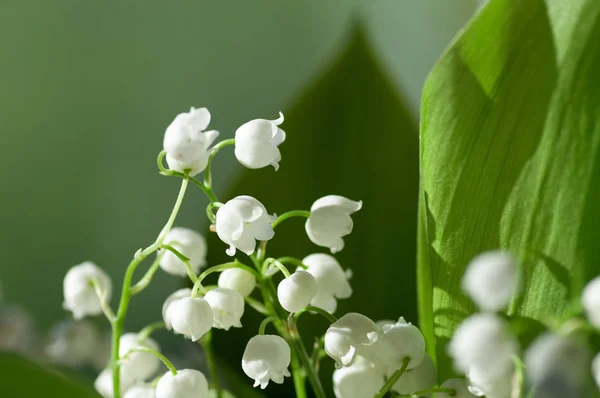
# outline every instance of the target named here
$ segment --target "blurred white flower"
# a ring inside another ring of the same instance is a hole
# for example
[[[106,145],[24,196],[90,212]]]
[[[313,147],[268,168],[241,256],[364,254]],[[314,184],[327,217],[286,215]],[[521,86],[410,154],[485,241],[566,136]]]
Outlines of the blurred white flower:
[[[162,307],[162,316],[167,330],[172,330],[172,314],[173,304],[180,300],[184,298],[191,297],[192,293],[192,289],[188,288],[184,288],[176,291],[167,297]]]
[[[326,352],[331,358],[335,360],[338,366],[350,366],[353,362],[356,356],[360,355],[368,360],[372,361],[375,354],[374,344],[379,340],[381,331],[370,318],[358,313],[347,313],[331,325],[327,330],[324,339],[324,347]]]
[[[100,372],[94,383],[95,390],[104,398],[114,398],[113,381],[113,376],[111,368],[106,368]],[[129,377],[128,374],[121,369],[119,378],[120,382],[120,392],[122,396],[135,382],[135,380]]]
[[[212,326],[219,329],[229,330],[232,327],[242,327],[241,320],[245,307],[244,299],[237,290],[225,288],[216,288],[209,291],[205,294],[204,299],[211,307],[213,314],[213,322]]]
[[[139,347],[143,348],[147,348],[160,353],[159,345],[154,340],[149,337],[141,340],[137,333],[126,333],[121,336],[119,348],[119,356],[122,362],[121,369],[124,376],[128,379],[136,381],[143,381],[151,377],[157,372],[161,365],[160,361],[156,356],[151,353],[145,352],[130,352],[131,350]]]
[[[210,122],[210,112],[205,108],[191,109],[189,113],[180,113],[167,128],[164,136],[163,147],[167,154],[166,159],[168,164],[171,169],[181,172],[190,169],[190,175],[193,176],[203,171],[206,167],[210,153],[209,148],[217,137],[219,133],[214,130],[208,131],[204,131]]]
[[[290,377],[288,367],[291,361],[291,351],[289,346],[285,340],[279,336],[275,335],[258,335],[251,338],[248,342],[243,355],[242,362],[243,371],[251,378],[255,380],[254,387],[259,386],[263,389],[267,386],[270,380],[279,384],[283,383],[284,377]]]
[[[445,392],[443,393],[436,393],[435,396],[437,398],[473,398],[477,397],[469,391],[467,382],[463,379],[450,379],[441,384],[439,388],[454,389],[455,391],[454,395]]]
[[[278,127],[284,120],[283,114],[280,111],[280,117],[275,120],[255,119],[244,124],[237,129],[235,135],[235,156],[242,165],[251,169],[256,169],[265,167],[271,164],[277,171],[279,167],[278,162],[282,159],[278,146],[285,140],[286,136],[285,132]]]
[[[96,280],[100,286],[107,301],[111,295],[112,284],[108,275],[94,263],[90,262],[84,262],[69,269],[64,279],[63,286],[64,300],[63,307],[72,312],[75,319],[79,319],[89,315],[97,315],[102,313],[102,305],[92,284],[92,280]]]
[[[414,369],[420,365],[425,355],[425,341],[423,335],[417,327],[407,322],[401,317],[394,325],[384,325],[383,331],[374,347],[377,353],[377,358],[383,365],[387,367],[393,372],[401,368],[404,360],[408,357],[410,360],[406,369]]]
[[[202,298],[196,297],[186,297],[174,302],[171,306],[170,312],[171,316],[170,320],[174,331],[185,336],[193,341],[196,341],[205,335],[212,328],[213,322],[213,310],[207,301]]]
[[[156,389],[149,384],[143,384],[137,384],[127,390],[127,391],[123,398],[156,398]]]
[[[592,374],[594,378],[596,384],[600,389],[600,353],[597,353],[592,362]]]
[[[171,246],[188,258],[195,274],[197,274],[202,266],[206,265],[206,261],[207,247],[205,239],[202,235],[195,231],[187,228],[179,227],[175,227],[170,230],[164,239],[164,243]],[[187,276],[187,272],[184,263],[173,253],[167,250],[164,254],[162,251],[167,249],[161,249],[157,255],[162,255],[160,262],[160,267],[166,272],[172,275],[181,276]]]
[[[259,201],[252,197],[248,196],[238,196],[219,208],[216,214],[216,231],[220,239],[231,247],[226,251],[228,255],[232,256],[236,253],[236,248],[249,255],[254,252],[256,244],[255,240],[266,241],[272,239],[274,235],[274,231],[271,224],[277,218],[268,214],[266,209]]]
[[[431,388],[436,384],[436,370],[433,361],[429,355],[425,355],[419,365],[403,373],[400,379],[396,382],[392,388],[397,394],[409,394],[414,392]],[[387,374],[389,378],[393,375],[394,371],[390,369]]]
[[[156,398],[208,398],[208,383],[205,376],[199,371],[191,369],[179,370],[175,376],[170,372],[165,373],[160,379],[156,388]]]
[[[30,313],[23,307],[16,305],[4,306],[0,311],[0,351],[17,352],[23,354],[35,354],[36,347],[34,343],[36,339],[34,328],[34,321]]]
[[[506,307],[514,295],[518,293],[519,284],[518,269],[514,259],[507,253],[500,251],[491,251],[479,255],[472,260],[468,265],[462,280],[462,288],[482,310],[491,311],[497,311]]]
[[[357,356],[352,365],[336,369],[333,374],[333,381],[334,391],[336,398],[359,398],[372,397],[376,395],[385,383],[385,369],[372,363],[361,357]]]
[[[317,282],[314,276],[305,271],[299,270],[294,273],[289,277],[282,280],[279,284],[277,290],[278,299],[283,308],[289,312],[298,312],[306,308],[314,297],[317,291]]]
[[[581,300],[586,313],[588,319],[595,327],[600,328],[600,277],[596,277],[589,282],[585,287],[583,291]]]
[[[351,275],[349,270],[345,272],[337,261],[333,256],[326,254],[311,254],[303,259],[302,263],[308,267],[306,271],[310,273],[315,277],[317,284],[317,291],[310,304],[316,307],[321,308],[333,314],[337,308],[337,299],[344,299],[349,298],[352,294],[352,289],[348,281]]]
[[[55,325],[50,331],[50,336],[49,341],[44,350],[45,354],[54,362],[73,367],[82,366],[89,363],[93,363],[99,348],[103,343],[103,337],[92,323],[87,321],[74,321],[68,320]]]
[[[507,366],[503,373],[490,372],[487,368],[480,368],[474,367],[470,368],[466,375],[468,382],[468,388],[470,392],[476,396],[485,396],[488,398],[509,398],[512,390],[512,381],[514,374],[514,367],[512,364]]]
[[[344,248],[343,237],[351,233],[353,228],[353,222],[350,215],[362,208],[362,202],[356,202],[341,196],[334,195],[330,195],[321,198],[314,202],[311,208],[310,215],[306,222],[305,227],[308,236],[311,241],[317,245],[329,248],[333,254],[340,251]]]
[[[218,280],[218,286],[222,288],[228,288],[236,290],[244,297],[250,296],[256,285],[256,279],[252,273],[240,268],[231,268],[220,273]]]

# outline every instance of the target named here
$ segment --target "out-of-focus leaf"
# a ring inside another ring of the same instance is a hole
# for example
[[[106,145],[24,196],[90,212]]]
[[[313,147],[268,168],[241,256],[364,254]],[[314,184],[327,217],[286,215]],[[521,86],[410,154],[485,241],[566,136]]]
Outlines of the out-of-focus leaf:
[[[474,308],[460,290],[460,281],[466,265],[473,256],[485,250],[504,248],[516,255],[524,267],[526,282],[521,295],[511,304],[509,315],[544,322],[567,311],[572,298],[578,295],[585,281],[598,273],[600,261],[597,238],[600,234],[600,159],[598,152],[600,143],[600,1],[492,0],[472,21],[441,58],[427,79],[423,95],[421,121],[421,175],[419,264],[420,312],[422,325],[431,346],[434,339],[443,377],[451,372],[445,353],[445,344],[456,326]]]
[[[329,194],[337,194],[364,201],[363,209],[354,215],[354,232],[345,238],[346,247],[336,256],[344,268],[352,268],[354,275],[351,281],[355,293],[350,300],[339,300],[338,314],[353,311],[364,313],[374,319],[406,317],[410,321],[416,322],[416,277],[415,273],[418,182],[418,136],[416,127],[372,52],[362,29],[357,29],[339,57],[296,103],[283,109],[286,119],[282,127],[287,133],[287,140],[281,145],[282,159],[278,173],[269,167],[261,170],[245,170],[225,199],[242,194],[252,195],[263,202],[269,212],[280,214],[291,209],[308,209],[316,199]],[[311,243],[305,233],[303,219],[290,219],[277,228],[275,237],[268,245],[268,255],[276,257],[287,255],[301,258],[312,253],[329,251]],[[259,318],[249,307],[243,319],[244,328],[215,335],[216,348],[238,367],[246,341],[257,333]],[[300,330],[307,342],[326,330],[327,324],[317,315],[305,315],[300,321]],[[214,236],[209,241],[211,247],[210,264],[227,261],[226,246]],[[331,393],[332,360],[324,359],[322,378]],[[283,388],[269,385],[268,396],[289,396],[290,381]],[[276,118],[275,108],[272,115],[258,115],[267,118]]]
[[[41,366],[26,359],[12,354],[0,354],[0,397],[7,398],[40,397],[57,398],[96,398],[100,397],[92,388],[78,384],[56,371]]]

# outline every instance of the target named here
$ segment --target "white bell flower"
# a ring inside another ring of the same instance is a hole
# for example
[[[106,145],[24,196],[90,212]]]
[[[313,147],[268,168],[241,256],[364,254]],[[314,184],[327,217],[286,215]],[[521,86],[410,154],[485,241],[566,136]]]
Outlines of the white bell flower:
[[[409,370],[406,370],[392,388],[397,394],[410,394],[414,392],[428,389],[434,387],[436,383],[436,371],[434,363],[430,356],[426,354],[419,365]],[[392,376],[394,372],[390,369],[388,372],[388,377]]]
[[[175,376],[170,372],[168,372],[160,378],[156,387],[156,398],[208,398],[209,394],[208,389],[208,383],[204,374],[199,371],[191,369],[179,370]]]
[[[248,196],[238,196],[219,208],[216,214],[216,231],[220,239],[231,247],[225,252],[231,256],[235,255],[236,248],[249,255],[254,252],[256,245],[256,240],[265,241],[272,239],[274,235],[274,231],[271,224],[277,218],[268,214],[266,209],[259,201],[252,197]]]
[[[291,351],[289,345],[284,339],[277,335],[258,335],[251,338],[248,342],[243,355],[242,362],[242,367],[247,376],[255,380],[254,387],[259,386],[263,389],[266,388],[270,380],[281,385],[284,380],[284,376],[289,378],[290,374],[288,370],[291,360]]]
[[[581,300],[586,313],[586,315],[591,324],[600,329],[600,277],[596,277],[589,282],[585,287],[583,291]]]
[[[492,380],[505,374],[513,365],[512,356],[518,354],[519,346],[517,339],[512,333],[507,322],[496,315],[485,313],[480,313],[471,316],[466,319],[458,326],[447,347],[449,355],[453,358],[455,370],[465,373],[475,369],[480,373],[485,371],[485,379]]]
[[[349,298],[352,294],[352,289],[348,281],[351,276],[350,270],[344,271],[341,266],[333,256],[321,253],[308,255],[301,262],[308,267],[306,271],[312,274],[315,278],[317,282],[317,292],[310,304],[316,307],[321,308],[333,314],[337,308],[337,299],[344,299]]]
[[[255,119],[244,124],[237,129],[235,135],[235,155],[239,162],[246,167],[252,169],[257,169],[272,165],[277,172],[279,166],[278,162],[282,159],[278,146],[285,140],[286,136],[285,132],[278,127],[284,120],[283,114],[280,111],[280,117],[275,120]]]
[[[31,314],[24,308],[18,305],[10,305],[0,308],[0,352],[5,351],[16,352],[24,354],[32,353],[32,347],[35,347],[34,343],[38,340],[34,330],[34,320]]]
[[[209,303],[202,298],[196,297],[186,297],[174,302],[170,310],[172,327],[175,332],[181,334],[195,342],[211,330],[213,323],[213,311]]]
[[[72,321],[68,320],[53,326],[50,332],[50,338],[48,343],[44,349],[45,354],[55,363],[63,364],[72,367],[78,367],[93,362],[94,358],[98,352],[98,346],[103,343],[102,338],[96,328],[91,322],[85,321]]]
[[[468,265],[462,280],[462,288],[467,294],[482,310],[489,311],[497,311],[507,307],[512,297],[518,293],[519,287],[519,283],[518,268],[514,259],[507,253],[500,251],[491,251],[479,255],[472,260]]]
[[[279,283],[277,290],[278,299],[283,308],[289,312],[298,312],[306,308],[314,297],[317,291],[317,282],[314,276],[308,272],[300,270],[295,272],[291,276],[284,279]]]
[[[97,392],[104,398],[114,398],[113,381],[113,372],[111,368],[107,368],[102,370],[94,382],[94,387]],[[121,369],[120,374],[120,389],[121,395],[125,394],[128,390],[135,382],[135,380],[131,378]]]
[[[361,356],[372,361],[375,354],[375,344],[379,339],[382,332],[370,318],[358,313],[347,313],[336,321],[327,329],[324,339],[324,347],[326,352],[331,358],[335,360],[338,367],[351,365],[357,355]]]
[[[592,374],[595,382],[598,387],[600,388],[600,353],[597,353],[592,362]]]
[[[488,398],[509,398],[511,394],[513,377],[515,370],[513,364],[506,366],[504,373],[491,372],[486,368],[481,368],[471,367],[466,373],[469,391],[476,396],[485,396]]]
[[[469,391],[467,382],[463,379],[454,378],[456,379],[450,379],[441,384],[439,388],[452,389],[455,391],[453,395],[449,393],[443,392],[439,392],[435,394],[435,398],[473,398],[477,397]]]
[[[336,398],[359,398],[372,397],[376,395],[385,383],[385,369],[372,363],[361,357],[357,356],[353,364],[349,366],[336,369],[333,374],[333,387]]]
[[[205,108],[191,109],[190,112],[179,114],[167,128],[164,136],[163,147],[167,154],[166,159],[168,164],[171,169],[182,172],[189,168],[192,177],[205,169],[207,164],[210,152],[209,148],[217,137],[219,133],[216,131],[204,131],[210,122],[210,112]]]
[[[311,241],[317,245],[329,248],[333,254],[340,251],[344,248],[343,237],[351,233],[353,228],[353,222],[350,215],[362,208],[362,201],[356,202],[341,196],[333,195],[329,195],[321,198],[314,202],[311,208],[310,215],[306,222],[305,227],[308,236]]]
[[[102,313],[102,306],[92,283],[93,279],[97,281],[102,289],[103,293],[107,300],[111,297],[112,284],[108,275],[94,263],[90,262],[84,262],[69,269],[65,276],[63,284],[64,300],[63,307],[72,312],[75,319],[80,319],[86,316],[92,315],[97,315]]]
[[[162,308],[162,316],[167,330],[172,330],[172,314],[173,304],[184,298],[191,297],[192,293],[192,289],[188,288],[182,288],[169,295],[165,301]]]
[[[232,327],[242,327],[241,321],[240,321],[245,309],[245,300],[237,290],[225,288],[216,288],[209,291],[205,294],[204,299],[210,306],[212,308],[213,318],[213,322],[212,326],[219,329],[229,330]]]
[[[128,390],[127,391],[123,398],[156,398],[156,389],[149,384],[139,384],[135,385]]]
[[[252,273],[240,268],[231,268],[220,273],[218,280],[218,286],[222,288],[228,288],[236,290],[244,297],[248,296],[252,293],[256,286],[256,279]]]
[[[206,265],[206,261],[207,247],[205,239],[202,235],[195,231],[187,228],[179,227],[175,227],[170,230],[165,237],[164,243],[173,247],[188,259],[196,275],[202,266]],[[172,275],[181,276],[187,276],[187,272],[184,263],[172,252],[162,248],[157,255],[162,255],[160,262],[160,267],[166,272]],[[162,253],[163,250],[167,251]]]
[[[141,340],[137,333],[126,333],[120,337],[119,356],[122,362],[121,369],[123,373],[129,379],[137,381],[143,381],[151,377],[157,372],[161,365],[160,360],[153,354],[146,352],[133,352],[129,353],[131,350],[139,347],[151,349],[160,353],[159,345],[154,340],[149,337]]]
[[[419,366],[425,355],[425,341],[423,335],[417,327],[407,322],[401,317],[394,325],[386,325],[382,328],[383,332],[379,339],[374,347],[377,353],[377,359],[385,366],[389,368],[392,372],[401,368],[404,360],[410,358],[407,369],[412,369]]]

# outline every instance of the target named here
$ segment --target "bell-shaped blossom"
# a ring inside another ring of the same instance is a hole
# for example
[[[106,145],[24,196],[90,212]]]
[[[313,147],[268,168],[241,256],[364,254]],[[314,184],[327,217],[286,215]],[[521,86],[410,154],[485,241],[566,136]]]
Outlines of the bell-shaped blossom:
[[[102,370],[94,382],[94,387],[97,392],[104,398],[114,398],[113,379],[113,372],[111,368],[107,368]],[[133,380],[121,367],[120,376],[120,390],[121,396],[127,392],[135,382],[134,378]]]
[[[226,250],[227,254],[231,256],[235,255],[236,248],[249,255],[254,252],[256,245],[256,240],[265,241],[272,239],[274,235],[274,231],[271,223],[277,218],[268,214],[266,209],[259,201],[252,197],[248,196],[238,196],[219,208],[216,214],[216,231],[220,239],[231,247]]]
[[[341,266],[333,256],[321,253],[308,255],[301,262],[308,267],[306,271],[312,274],[315,278],[317,282],[317,291],[310,304],[316,307],[321,308],[333,314],[337,308],[337,299],[344,299],[349,298],[352,294],[352,289],[348,281],[351,276],[350,270],[344,271]]]
[[[585,287],[583,291],[581,300],[586,313],[588,319],[595,327],[600,328],[600,277],[596,277],[588,283]]]
[[[102,342],[102,338],[96,328],[91,322],[85,321],[72,321],[68,320],[53,326],[50,332],[50,338],[48,343],[44,349],[45,354],[55,363],[62,364],[71,367],[78,367],[93,362],[94,358],[98,353],[98,347]]]
[[[392,371],[400,369],[406,357],[410,360],[407,369],[412,369],[419,366],[425,355],[425,341],[423,335],[417,327],[407,322],[402,317],[393,325],[384,325],[382,334],[374,347],[377,353],[377,360]]]
[[[317,245],[329,248],[333,254],[340,251],[344,248],[343,237],[351,233],[353,228],[353,222],[350,215],[362,208],[362,201],[356,202],[341,196],[333,195],[329,195],[321,198],[314,202],[311,208],[310,215],[306,222],[305,227],[308,236],[311,241]]]
[[[244,124],[237,129],[235,135],[235,156],[242,165],[251,169],[258,169],[271,165],[278,171],[281,155],[278,146],[285,140],[286,136],[285,132],[278,127],[284,120],[283,114],[280,111],[280,117],[275,120],[255,119]]]
[[[196,341],[205,335],[212,328],[213,322],[213,311],[210,305],[205,299],[196,297],[186,297],[174,302],[170,311],[171,315],[171,322],[173,330],[177,333],[182,334],[193,341]]]
[[[196,231],[187,228],[179,227],[175,227],[168,232],[165,238],[164,243],[173,247],[183,255],[189,259],[189,262],[196,274],[199,272],[200,268],[206,264],[207,245],[204,237]],[[159,253],[162,257],[160,261],[160,267],[166,272],[172,275],[181,276],[186,276],[187,272],[184,263],[174,253],[163,248]],[[162,250],[166,250],[163,254]]]
[[[137,333],[126,333],[121,336],[120,340],[119,353],[122,363],[121,367],[122,371],[129,379],[137,381],[143,381],[151,377],[157,372],[161,365],[160,360],[154,355],[148,352],[144,352],[130,351],[138,347],[147,348],[160,353],[159,345],[151,338],[147,337],[142,340]]]
[[[245,307],[244,299],[239,292],[233,289],[223,288],[215,288],[205,294],[204,299],[210,306],[212,308],[213,318],[213,327],[220,329],[228,330],[232,327],[242,327],[241,320]]]
[[[430,356],[426,354],[419,365],[409,370],[406,370],[392,388],[397,394],[410,394],[414,392],[431,388],[436,384],[436,371],[434,363]],[[388,372],[388,377],[391,377],[394,372],[391,368]]]
[[[598,387],[600,388],[600,353],[597,353],[592,362],[592,374],[595,382]]]
[[[192,293],[192,289],[188,288],[182,288],[169,295],[165,301],[162,308],[162,316],[167,330],[172,330],[172,322],[173,304],[184,298],[191,297]]]
[[[278,299],[283,308],[287,311],[292,312],[298,312],[306,308],[314,297],[317,291],[317,282],[314,276],[308,272],[299,270],[290,276],[284,279],[279,284],[277,290]]]
[[[252,273],[240,268],[230,268],[232,269],[227,269],[220,273],[218,280],[218,286],[222,288],[227,288],[236,290],[244,297],[250,296],[256,286],[256,278]]]
[[[63,307],[72,312],[75,319],[80,319],[86,316],[102,314],[102,306],[99,298],[92,283],[94,280],[98,282],[106,299],[110,299],[112,286],[109,276],[95,264],[91,262],[84,262],[71,268],[65,276],[63,284],[64,300]]]
[[[470,262],[462,279],[462,288],[482,310],[491,311],[497,311],[506,307],[514,295],[518,293],[519,283],[518,268],[513,258],[507,253],[500,251],[491,251],[479,255]]]
[[[372,397],[376,395],[385,383],[385,368],[377,365],[361,357],[357,356],[352,365],[336,369],[333,374],[333,385],[336,398],[359,398]]]
[[[512,333],[507,322],[496,315],[483,313],[473,315],[462,322],[456,330],[448,346],[448,353],[453,359],[456,370],[465,373],[474,369],[485,369],[488,378],[492,379],[495,375],[503,375],[509,367],[513,365],[512,356],[518,353],[519,348],[517,339]]]
[[[37,338],[34,329],[34,320],[31,314],[24,308],[18,305],[10,305],[0,308],[0,352],[3,351],[17,352],[23,354],[34,353],[32,349]]]
[[[164,136],[163,147],[167,154],[166,158],[168,166],[172,169],[181,172],[186,170],[190,170],[190,175],[193,176],[203,171],[207,165],[210,152],[209,148],[217,137],[219,133],[213,130],[209,131],[204,131],[210,122],[210,112],[205,108],[192,109],[188,112],[179,114],[167,128]]]
[[[445,392],[439,392],[435,394],[435,398],[477,398],[469,391],[467,381],[463,379],[454,378],[456,379],[450,379],[441,384],[439,388],[448,389],[454,389],[454,394],[449,393]]]
[[[515,370],[513,364],[507,364],[504,373],[491,372],[486,368],[471,367],[466,373],[468,384],[468,388],[471,393],[476,396],[485,396],[491,398],[510,398],[512,387],[512,382]]]
[[[336,361],[337,366],[348,366],[352,364],[356,356],[359,355],[371,361],[376,354],[375,343],[379,340],[381,331],[371,319],[359,313],[347,313],[331,325],[326,332],[324,340],[324,347],[327,354]]]
[[[170,372],[168,372],[160,378],[156,387],[156,398],[208,398],[209,394],[208,389],[208,383],[204,374],[199,371],[191,369],[179,370],[175,376]]]
[[[291,372],[287,371],[291,361],[291,351],[289,346],[285,340],[279,336],[275,335],[258,335],[253,337],[249,340],[244,352],[242,360],[242,367],[247,376],[255,380],[254,387],[259,386],[263,389],[267,386],[270,380],[276,383],[281,384],[284,380],[284,376],[289,377]]]
[[[129,389],[127,391],[123,398],[156,398],[156,389],[150,384],[143,384],[139,384],[135,385]]]
[[[527,370],[526,375],[530,384],[543,396],[555,397],[580,396],[578,393],[585,383],[589,373],[591,358],[589,350],[577,340],[570,337],[557,335],[547,332],[534,339],[525,353],[524,363]]]

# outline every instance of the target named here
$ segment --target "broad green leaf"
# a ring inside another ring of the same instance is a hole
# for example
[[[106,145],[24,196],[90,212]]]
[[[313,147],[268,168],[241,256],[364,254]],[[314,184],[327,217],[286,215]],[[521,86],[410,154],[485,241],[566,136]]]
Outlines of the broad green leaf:
[[[336,255],[343,267],[352,269],[354,275],[351,281],[354,293],[350,300],[339,300],[338,315],[355,310],[376,319],[405,317],[410,321],[416,322],[416,277],[415,273],[418,182],[418,136],[416,127],[372,52],[364,35],[359,28],[339,56],[292,106],[283,108],[286,119],[282,127],[287,132],[287,140],[281,145],[282,159],[279,172],[269,168],[243,171],[232,189],[222,200],[243,194],[251,195],[262,201],[269,212],[278,214],[295,209],[308,209],[317,198],[331,194],[339,194],[364,203],[363,209],[354,215],[354,231],[345,238],[346,247]],[[268,255],[276,257],[287,255],[301,258],[315,252],[327,253],[328,249],[316,246],[310,242],[305,233],[303,219],[290,219],[277,228],[275,237],[268,245]],[[260,317],[250,307],[242,320],[245,328],[214,335],[217,346],[233,365],[238,367],[244,347],[249,338],[257,333]],[[300,320],[299,328],[311,348],[314,335],[325,333],[327,323],[316,315],[305,315]],[[223,243],[214,236],[210,239],[210,265],[228,260]],[[323,362],[322,379],[331,393],[330,379],[334,363],[326,358]],[[290,396],[291,381],[285,387],[269,386],[268,394],[272,396]]]
[[[600,253],[596,241],[600,231],[600,159],[598,155],[600,140],[600,1],[493,0],[473,19],[436,64],[424,86],[421,120],[421,178],[419,248],[419,276],[421,324],[431,347],[434,339],[443,377],[451,371],[445,353],[445,345],[458,323],[475,308],[461,292],[460,281],[466,265],[473,256],[485,250],[504,248],[515,254],[523,266],[526,280],[522,293],[510,306],[509,315],[534,324],[564,315],[586,281],[600,271]]]
[[[77,383],[58,372],[50,368],[43,367],[35,363],[21,357],[11,354],[0,354],[0,395],[4,398],[39,397],[56,398],[99,398],[100,396],[94,391],[92,387],[85,386]]]

